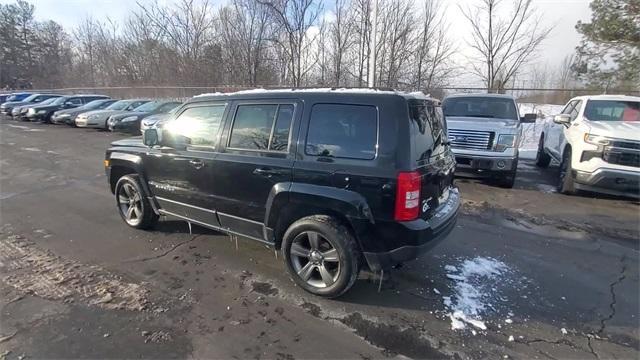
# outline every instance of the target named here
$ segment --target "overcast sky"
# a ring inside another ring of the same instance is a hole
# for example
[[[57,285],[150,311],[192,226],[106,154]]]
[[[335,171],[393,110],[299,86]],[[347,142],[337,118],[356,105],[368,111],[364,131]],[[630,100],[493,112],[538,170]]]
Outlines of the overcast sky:
[[[578,20],[588,21],[590,17],[589,0],[534,0],[535,6],[543,17],[543,25],[555,27],[550,36],[543,45],[538,55],[533,61],[541,65],[547,65],[552,68],[557,66],[566,55],[573,53],[580,40],[579,36],[574,27]],[[70,30],[84,17],[91,16],[98,18],[104,18],[108,17],[116,21],[120,21],[126,17],[128,12],[136,8],[136,0],[30,0],[36,6],[36,17],[40,20],[51,19],[61,24]],[[468,33],[468,28],[458,9],[458,5],[471,3],[476,0],[443,0],[447,8],[446,17],[450,25],[451,37],[458,46],[458,62],[464,63],[469,50],[465,43]],[[330,8],[329,1],[325,1],[325,9]],[[220,4],[225,0],[214,0],[213,3]],[[511,0],[503,0],[503,6],[508,4]],[[161,3],[170,2],[174,0],[160,0]],[[1,3],[8,3],[8,0],[0,0]],[[144,3],[153,0],[139,0]]]

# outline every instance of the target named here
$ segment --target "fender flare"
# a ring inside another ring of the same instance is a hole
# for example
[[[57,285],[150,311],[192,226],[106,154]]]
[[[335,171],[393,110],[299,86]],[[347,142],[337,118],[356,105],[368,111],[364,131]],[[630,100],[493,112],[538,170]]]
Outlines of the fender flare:
[[[139,176],[142,187],[148,197],[152,197],[153,195],[148,186],[144,172],[142,164],[142,157],[138,155],[122,152],[115,151],[110,153],[109,160],[110,164],[110,168],[117,167],[122,167],[131,168]],[[110,177],[108,180],[111,181]]]
[[[269,228],[275,229],[280,214],[283,208],[290,204],[317,204],[316,206],[334,211],[343,214],[355,229],[358,229],[357,223],[366,222],[374,224],[373,214],[366,200],[361,194],[345,189],[311,184],[287,182],[283,182],[274,185],[271,190],[267,199],[264,224]]]

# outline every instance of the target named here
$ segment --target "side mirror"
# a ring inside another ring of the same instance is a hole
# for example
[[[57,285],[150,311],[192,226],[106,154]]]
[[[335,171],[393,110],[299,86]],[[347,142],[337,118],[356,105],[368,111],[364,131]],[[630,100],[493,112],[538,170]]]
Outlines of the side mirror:
[[[537,114],[533,113],[528,113],[521,117],[520,119],[522,123],[535,123],[537,119]]]
[[[160,145],[160,141],[158,132],[154,129],[146,129],[143,134],[143,142],[145,146],[151,147],[155,146]]]
[[[570,124],[571,120],[571,116],[568,114],[561,114],[554,116],[553,120],[555,122],[554,123],[566,126]]]

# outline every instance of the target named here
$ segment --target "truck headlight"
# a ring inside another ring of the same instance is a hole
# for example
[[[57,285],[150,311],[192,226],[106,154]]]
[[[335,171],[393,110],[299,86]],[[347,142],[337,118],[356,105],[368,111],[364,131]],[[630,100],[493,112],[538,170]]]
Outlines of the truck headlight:
[[[121,122],[132,122],[137,120],[137,117],[135,116],[128,116],[130,117],[126,117],[121,120]]]
[[[584,136],[584,140],[585,142],[593,145],[602,146],[610,145],[611,141],[607,138],[603,136],[592,134],[585,133]]]
[[[499,135],[495,148],[496,151],[503,151],[507,149],[508,148],[512,148],[516,146],[517,136],[516,134],[501,134],[503,135]]]

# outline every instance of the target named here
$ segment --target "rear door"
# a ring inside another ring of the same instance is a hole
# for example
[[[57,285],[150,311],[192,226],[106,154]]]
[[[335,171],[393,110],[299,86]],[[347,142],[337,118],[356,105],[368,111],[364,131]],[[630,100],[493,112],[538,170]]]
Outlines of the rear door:
[[[211,175],[216,186],[211,189],[212,195],[216,200],[219,219],[222,227],[257,240],[265,240],[263,225],[266,211],[266,203],[270,192],[276,184],[291,182],[294,159],[291,138],[294,119],[299,116],[302,104],[294,99],[272,99],[261,101],[233,101],[221,142],[224,146],[214,161],[215,173]]]
[[[217,200],[212,191],[220,185],[216,183],[216,175],[218,170],[215,166],[214,161],[217,155],[217,147],[222,122],[227,106],[223,101],[203,104],[193,104],[183,109],[176,117],[167,124],[165,135],[181,135],[188,139],[189,144],[186,149],[175,149],[167,147],[151,149],[147,154],[144,163],[145,173],[150,188],[162,209],[172,214],[195,222],[218,227],[220,225],[216,214]]]
[[[452,189],[455,166],[455,158],[450,150],[443,113],[440,104],[431,100],[409,99],[410,131],[411,142],[413,152],[412,157],[415,163],[416,169],[421,175],[420,208],[420,218],[429,219],[438,207],[446,201]]]

